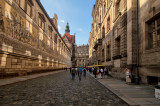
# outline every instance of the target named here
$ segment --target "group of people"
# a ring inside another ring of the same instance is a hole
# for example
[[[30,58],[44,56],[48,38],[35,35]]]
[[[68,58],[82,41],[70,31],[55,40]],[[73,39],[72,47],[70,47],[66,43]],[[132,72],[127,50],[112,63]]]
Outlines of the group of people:
[[[108,75],[108,69],[106,68],[97,68],[93,67],[89,69],[89,72],[92,73],[92,71],[96,79],[97,78],[104,78],[105,75]]]
[[[74,80],[76,75],[78,75],[79,79],[80,82],[81,80],[81,79],[82,73],[85,78],[86,74],[87,70],[88,72],[88,68],[83,67],[85,68],[80,67],[78,68],[70,68],[70,72],[72,76],[72,80]]]
[[[106,76],[110,76],[109,73],[108,69],[106,67],[104,68],[97,68],[93,67],[89,69],[89,72],[92,73],[93,72],[95,78],[104,78]],[[126,77],[126,82],[127,84],[131,84],[132,80],[132,77],[130,69],[127,68],[123,71],[125,71]]]
[[[82,73],[84,77],[86,76],[86,72],[89,71],[91,73],[93,73],[95,78],[104,78],[104,77],[109,75],[108,69],[106,67],[104,68],[100,67],[102,68],[91,67],[93,68],[89,68],[83,67],[85,68],[80,67],[78,68],[70,68],[70,72],[72,76],[73,81],[74,80],[76,75],[78,75],[79,79],[80,82],[81,80]],[[130,69],[127,68],[123,71],[125,71],[126,77],[126,83],[129,84],[132,82],[132,77]]]

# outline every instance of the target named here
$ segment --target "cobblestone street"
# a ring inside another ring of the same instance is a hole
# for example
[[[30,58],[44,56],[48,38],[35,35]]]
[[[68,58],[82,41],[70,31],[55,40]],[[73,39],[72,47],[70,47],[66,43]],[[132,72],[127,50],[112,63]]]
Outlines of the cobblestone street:
[[[41,105],[52,106],[66,106],[70,105],[71,106],[73,105],[78,106],[76,105],[83,106],[81,105],[90,106],[113,106],[111,105],[118,106],[124,106],[128,105],[126,104],[120,99],[111,92],[105,87],[98,82],[93,78],[87,74],[87,76],[81,78],[83,79],[79,82],[77,75],[75,80],[72,80],[71,77],[70,73],[65,71],[66,72],[62,72],[51,75],[46,76],[17,83],[4,86],[0,87],[0,106],[7,105],[26,105],[26,106],[30,105],[37,106]]]

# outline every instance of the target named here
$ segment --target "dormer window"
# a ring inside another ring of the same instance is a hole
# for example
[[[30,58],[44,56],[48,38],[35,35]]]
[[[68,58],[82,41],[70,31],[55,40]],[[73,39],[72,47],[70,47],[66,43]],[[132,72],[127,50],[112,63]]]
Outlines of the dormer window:
[[[45,30],[45,23],[46,21],[44,15],[39,12],[39,27],[43,28],[41,29],[44,30]]]

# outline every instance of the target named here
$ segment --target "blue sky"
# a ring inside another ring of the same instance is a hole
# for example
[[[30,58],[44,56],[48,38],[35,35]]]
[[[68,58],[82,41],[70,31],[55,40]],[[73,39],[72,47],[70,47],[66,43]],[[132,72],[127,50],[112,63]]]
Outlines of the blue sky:
[[[59,33],[63,36],[67,22],[69,23],[70,29],[70,33],[72,36],[75,32],[76,38],[76,44],[79,45],[88,44],[88,40],[91,29],[92,17],[91,15],[93,6],[94,5],[96,0],[41,0],[41,2],[44,7],[51,18],[53,18],[55,12],[58,16]]]

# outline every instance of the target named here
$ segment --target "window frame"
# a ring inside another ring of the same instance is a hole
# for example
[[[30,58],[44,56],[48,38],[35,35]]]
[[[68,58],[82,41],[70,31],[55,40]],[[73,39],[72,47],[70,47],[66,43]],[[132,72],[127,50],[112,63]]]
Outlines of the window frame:
[[[111,60],[111,44],[108,44],[106,47],[106,60]]]
[[[115,50],[115,54],[116,56],[121,54],[120,53],[121,48],[120,50],[121,46],[121,37],[120,36],[116,38],[115,41],[115,45],[116,49]]]
[[[110,21],[110,16],[108,16],[107,21],[107,33],[110,29],[110,25],[111,19]]]
[[[157,23],[159,22],[156,21],[160,21],[160,15],[157,16],[157,17],[147,22],[147,44],[146,49],[153,49],[159,47],[160,47],[160,34],[158,36],[158,31],[160,33],[160,23],[158,27],[158,25]],[[152,25],[153,23],[153,27]],[[156,35],[153,35],[154,34]]]
[[[39,27],[44,31],[45,31],[45,23],[46,21],[44,15],[39,12],[39,16],[38,23]]]
[[[32,17],[32,6],[30,2],[28,0],[26,3],[26,14],[31,17]],[[30,8],[30,14],[28,14],[28,5]]]

